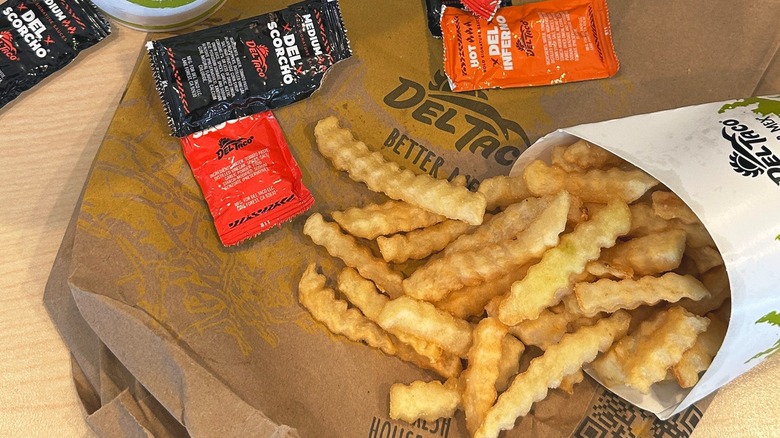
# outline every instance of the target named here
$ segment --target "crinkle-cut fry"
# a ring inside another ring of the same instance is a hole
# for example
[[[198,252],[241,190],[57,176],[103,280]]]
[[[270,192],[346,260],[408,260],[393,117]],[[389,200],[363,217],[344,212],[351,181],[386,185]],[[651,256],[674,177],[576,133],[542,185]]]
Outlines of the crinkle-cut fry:
[[[570,145],[566,146],[557,146],[552,149],[551,159],[551,163],[556,166],[569,172],[583,171],[589,169],[601,169],[625,165],[625,161],[608,151],[581,139]]]
[[[504,337],[502,344],[502,350],[501,359],[499,365],[499,374],[496,383],[496,391],[500,393],[507,389],[513,377],[519,373],[520,361],[525,349],[524,344],[514,336],[509,334]]]
[[[723,265],[723,260],[719,251],[714,246],[704,246],[700,247],[689,247],[685,249],[685,255],[691,259],[699,273],[703,273],[713,268]]]
[[[308,218],[304,225],[303,232],[311,238],[314,243],[323,246],[331,255],[340,259],[348,266],[356,269],[364,277],[371,280],[382,290],[392,298],[403,294],[402,286],[403,276],[400,272],[394,271],[383,261],[372,254],[369,248],[363,246],[351,235],[343,233],[338,225],[334,223],[326,222],[318,212]]]
[[[397,420],[413,423],[419,419],[432,422],[440,418],[444,418],[453,416],[461,403],[461,395],[458,379],[449,379],[443,384],[438,381],[425,382],[421,381],[415,381],[408,385],[397,383],[392,385],[390,389],[390,417]]]
[[[607,170],[590,170],[584,173],[580,172],[568,172],[555,166],[549,166],[541,160],[535,160],[526,167],[523,174],[530,191],[537,196],[549,195],[564,190],[579,198],[584,202],[593,202],[606,203],[617,200],[630,203],[638,199],[648,190],[658,184],[657,180],[640,170],[622,170],[615,168]]]
[[[584,374],[582,370],[578,370],[578,371],[572,374],[563,377],[558,388],[570,395],[574,394],[574,386],[584,380]]]
[[[635,274],[640,276],[657,274],[673,270],[679,267],[686,249],[686,232],[679,229],[671,229],[669,230],[634,238],[625,242],[618,243],[613,248],[604,249],[599,259],[613,265],[619,265],[626,266],[633,270]]]
[[[672,229],[680,229],[686,232],[686,246],[698,247],[705,246],[715,246],[711,236],[704,226],[700,223],[686,224],[677,219],[667,220],[656,215],[651,205],[640,202],[631,205],[632,224],[627,236],[632,237],[638,237]]]
[[[727,331],[727,325],[722,321],[714,313],[708,313],[707,318],[711,320],[707,330],[699,335],[694,345],[690,349],[685,352],[679,362],[672,367],[672,372],[679,385],[683,388],[689,388],[694,386],[699,380],[699,373],[707,369],[720,348]]]
[[[631,267],[618,263],[608,262],[604,260],[597,260],[586,263],[585,273],[596,278],[607,278],[622,279],[633,278],[635,272]],[[584,279],[580,281],[588,281]]]
[[[402,360],[413,364],[421,368],[432,370],[442,377],[446,379],[457,377],[461,374],[462,368],[461,358],[453,354],[445,352],[436,359],[419,354],[412,346],[402,341],[396,335],[388,334],[394,342],[397,350],[396,356]]]
[[[679,362],[684,352],[692,347],[700,333],[705,331],[709,323],[707,318],[694,315],[679,306],[674,306],[664,313],[668,316],[665,322],[649,336],[638,339],[632,355],[628,358],[624,366],[626,371],[626,385],[636,389],[643,393],[648,393],[652,384],[664,380],[669,368]]]
[[[388,262],[401,263],[411,259],[416,260],[422,259],[445,248],[448,244],[475,227],[464,222],[455,220],[447,220],[425,228],[414,230],[404,234],[397,234],[390,236],[381,236],[376,239],[383,259]]]
[[[506,294],[510,289],[512,284],[522,278],[525,274],[530,264],[526,264],[503,275],[492,281],[486,282],[473,286],[468,286],[453,292],[440,301],[435,302],[436,307],[449,313],[458,318],[465,319],[471,316],[480,316],[484,311],[486,305],[494,298]]]
[[[397,349],[392,340],[383,329],[360,313],[357,309],[349,308],[347,302],[337,299],[333,289],[326,287],[326,277],[316,272],[316,264],[310,263],[307,267],[299,282],[298,298],[300,303],[308,310],[314,319],[324,324],[331,332],[343,336],[352,341],[363,342],[372,347],[379,349],[390,356],[396,354]]]
[[[521,232],[529,227],[532,222],[552,203],[553,197],[542,198],[532,197],[510,205],[503,211],[485,220],[483,224],[467,234],[461,235],[444,249],[445,254],[468,251],[484,247],[487,244],[494,244],[513,239]]]
[[[564,230],[569,206],[569,195],[562,191],[529,225],[516,239],[493,244],[487,244],[476,250],[448,254],[430,261],[415,271],[403,283],[403,289],[406,295],[429,301],[439,301],[455,290],[493,280],[521,266],[531,260],[540,257],[545,250],[557,244],[559,239],[558,235]]]
[[[532,196],[522,176],[523,175],[509,176],[499,175],[483,180],[478,188],[478,192],[483,194],[486,199],[486,209],[489,210],[510,205]]]
[[[700,276],[701,281],[710,293],[710,296],[698,301],[687,299],[681,300],[678,304],[685,308],[692,313],[703,316],[710,312],[719,309],[730,295],[730,286],[727,272],[724,266],[720,266],[706,272]]]
[[[677,219],[686,224],[692,224],[700,222],[697,216],[678,196],[671,192],[659,190],[653,192],[651,195],[653,210],[657,216],[668,220],[673,219]]]
[[[342,211],[335,211],[330,214],[334,220],[343,229],[354,236],[371,240],[381,236],[405,232],[434,225],[445,220],[445,217],[402,201],[391,200],[380,204],[370,204],[361,208],[355,207]]]
[[[381,327],[391,333],[405,333],[440,345],[444,350],[465,358],[472,341],[471,336],[472,328],[468,322],[454,317],[448,313],[437,309],[433,304],[406,296],[402,296],[388,302],[384,307],[377,321]]]
[[[586,316],[590,316],[600,312],[613,312],[619,309],[633,309],[643,305],[654,305],[661,301],[676,302],[683,298],[689,298],[697,301],[708,297],[710,293],[702,283],[694,277],[689,275],[681,275],[673,272],[669,272],[659,277],[645,276],[638,279],[614,280],[604,279],[591,283],[579,283],[575,285],[574,290],[579,307]]]
[[[396,164],[387,160],[378,152],[371,152],[363,142],[355,140],[349,130],[341,128],[337,118],[331,116],[318,122],[314,131],[319,151],[332,162],[337,169],[346,171],[353,180],[365,183],[371,191],[384,193],[392,199],[405,201],[411,204],[452,219],[461,220],[473,225],[481,224],[486,206],[486,201],[484,195],[433,177],[427,174],[416,174],[407,169],[402,169]]]
[[[499,305],[498,318],[509,327],[527,319],[534,319],[546,308],[557,304],[565,292],[570,291],[573,277],[582,273],[587,263],[598,258],[602,248],[613,246],[617,238],[628,231],[630,224],[630,213],[627,204],[618,201],[609,203],[607,207],[595,213],[590,220],[578,225],[573,232],[562,236],[558,245],[544,253],[540,262],[529,268],[527,275],[521,280],[513,284],[511,291]]]
[[[514,326],[509,327],[509,331],[518,338],[526,345],[534,345],[544,350],[550,346],[558,343],[567,332],[567,328],[569,321],[566,314],[562,313],[558,314],[554,313],[549,310],[543,310],[536,319],[526,320]]]
[[[502,354],[502,344],[507,332],[507,327],[495,318],[488,318],[481,319],[471,334],[473,341],[468,353],[468,365],[462,374],[463,384],[462,403],[466,419],[467,428],[472,435],[483,420],[486,413],[493,404],[497,396],[496,383],[499,376],[499,366]]]
[[[372,322],[376,322],[382,310],[389,300],[386,296],[381,294],[376,288],[373,282],[362,277],[355,269],[348,267],[340,272],[337,278],[338,290]],[[396,340],[410,347],[418,354],[427,359],[429,364],[434,364],[448,359],[444,358],[445,352],[438,344],[429,342],[404,333],[395,333]]]
[[[576,332],[564,336],[560,343],[550,346],[543,355],[533,360],[525,372],[516,376],[510,386],[498,399],[496,403],[488,412],[484,421],[475,434],[475,438],[496,438],[501,431],[512,428],[517,418],[526,415],[530,410],[533,404],[546,396],[549,388],[557,388],[563,378],[581,369],[583,364],[591,362],[599,352],[607,351],[616,339],[624,335],[628,327],[630,316],[625,312],[619,311],[609,317],[602,320],[592,326],[582,328]]]
[[[388,297],[379,292],[373,282],[363,277],[352,267],[346,267],[337,275],[337,287],[342,294],[370,320],[375,321],[385,304],[389,301]]]

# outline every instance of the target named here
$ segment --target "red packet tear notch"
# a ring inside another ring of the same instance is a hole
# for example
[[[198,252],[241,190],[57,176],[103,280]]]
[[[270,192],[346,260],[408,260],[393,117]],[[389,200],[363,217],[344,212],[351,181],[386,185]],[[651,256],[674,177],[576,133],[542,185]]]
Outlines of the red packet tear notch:
[[[252,237],[304,212],[313,205],[314,199],[302,182],[302,174],[290,151],[278,122],[270,111],[226,122],[211,128],[191,134],[181,139],[184,155],[202,192],[212,216],[218,234],[223,245],[230,246]]]
[[[489,22],[466,11],[447,6],[442,13],[441,20],[444,48],[444,68],[453,91],[469,91],[479,89],[520,87],[556,84],[610,77],[618,71],[619,65],[612,41],[606,0],[550,0],[500,8]]]

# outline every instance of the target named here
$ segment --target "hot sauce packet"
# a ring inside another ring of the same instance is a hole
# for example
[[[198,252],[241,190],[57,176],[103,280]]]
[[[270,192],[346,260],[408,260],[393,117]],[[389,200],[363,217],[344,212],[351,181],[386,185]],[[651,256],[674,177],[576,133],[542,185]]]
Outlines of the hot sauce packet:
[[[429,30],[434,37],[441,38],[442,34],[441,27],[440,27],[442,7],[445,6],[459,8],[469,10],[465,3],[458,0],[426,0],[427,15]],[[492,3],[495,3],[496,11],[498,7],[510,6],[512,4],[511,0],[488,0]],[[494,9],[493,14],[496,13]]]
[[[110,25],[89,0],[11,0],[0,5],[0,108],[53,73],[61,69],[71,62],[81,51],[94,45],[110,34]]]
[[[552,0],[500,8],[490,22],[463,10],[446,7],[442,13],[441,24],[444,48],[444,68],[453,91],[547,85],[609,77],[618,72],[619,64],[612,41],[606,0]]]
[[[213,219],[216,230],[223,245],[228,246],[239,243],[306,211],[313,205],[314,199],[302,182],[302,174],[290,151],[277,120],[270,111],[222,123],[212,128],[191,134],[181,139],[184,155],[203,194]]]
[[[337,0],[307,0],[278,11],[179,36],[148,42],[147,48],[156,84],[174,136],[181,137],[229,120],[290,104],[309,96],[318,89],[325,73],[334,63],[352,56]]]

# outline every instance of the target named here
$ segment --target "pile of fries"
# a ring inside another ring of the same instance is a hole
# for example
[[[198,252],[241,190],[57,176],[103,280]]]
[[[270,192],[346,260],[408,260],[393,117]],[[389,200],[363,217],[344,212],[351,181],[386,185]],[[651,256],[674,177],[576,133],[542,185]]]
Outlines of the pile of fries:
[[[315,134],[319,151],[354,180],[388,196],[388,202],[329,213],[332,221],[315,212],[305,223],[304,233],[345,264],[332,289],[314,262],[307,267],[299,283],[299,302],[331,331],[437,373],[441,380],[394,384],[390,390],[390,417],[410,422],[448,417],[463,409],[469,433],[475,437],[494,437],[513,425],[554,387],[571,393],[575,385],[583,380],[583,366],[589,365],[600,381],[611,387],[624,385],[646,393],[657,382],[674,379],[685,389],[694,385],[719,348],[727,327],[729,288],[725,268],[713,241],[694,213],[677,197],[644,172],[608,152],[582,140],[554,148],[549,163],[534,161],[518,176],[485,179],[475,193],[457,181],[449,182],[406,171],[354,138],[333,116],[317,123]],[[415,260],[413,273],[402,274],[409,260]]]

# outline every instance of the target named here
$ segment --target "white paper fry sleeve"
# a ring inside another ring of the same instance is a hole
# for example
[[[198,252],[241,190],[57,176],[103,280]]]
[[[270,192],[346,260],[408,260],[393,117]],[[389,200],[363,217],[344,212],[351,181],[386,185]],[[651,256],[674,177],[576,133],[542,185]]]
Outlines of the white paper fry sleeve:
[[[732,311],[727,334],[719,352],[697,385],[684,391],[672,383],[654,385],[649,396],[623,388],[612,388],[614,392],[632,403],[665,419],[683,410],[753,367],[780,349],[780,201],[780,95],[706,104],[566,128],[543,137],[524,153],[512,169],[512,174],[518,174],[533,159],[547,155],[553,146],[572,143],[578,137],[605,148],[646,171],[671,189],[691,207],[711,234],[722,255],[728,273],[731,289]]]

